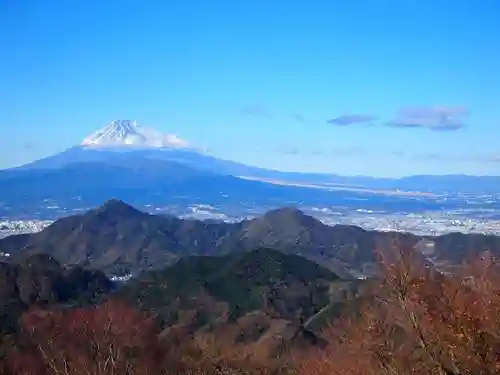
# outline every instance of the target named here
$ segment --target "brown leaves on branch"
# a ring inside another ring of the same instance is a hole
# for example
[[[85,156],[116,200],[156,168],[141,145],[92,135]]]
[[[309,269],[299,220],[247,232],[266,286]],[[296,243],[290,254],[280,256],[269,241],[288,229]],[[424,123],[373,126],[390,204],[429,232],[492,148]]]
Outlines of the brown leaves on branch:
[[[353,318],[341,322],[330,329],[331,344],[325,352],[315,353],[300,364],[300,372],[304,375],[343,374],[356,375],[385,374],[389,375],[424,374],[449,375],[476,374],[474,375],[500,374],[500,267],[496,260],[487,256],[469,263],[463,267],[460,273],[452,275],[440,273],[417,253],[407,248],[395,246],[393,251],[380,253],[380,264],[384,280],[374,293],[373,300],[363,306],[360,318]]]
[[[200,375],[245,374],[284,374],[286,369],[269,362],[256,362],[244,356],[229,342],[218,340],[200,341],[188,333],[178,332],[177,344],[173,337],[162,334],[152,318],[118,300],[110,300],[102,304],[92,307],[74,309],[46,310],[37,309],[23,315],[21,322],[22,327],[16,352],[10,353],[7,369],[0,368],[0,374],[17,375],[161,375],[196,374]]]
[[[11,360],[13,373],[19,374],[102,375],[154,374],[157,368],[162,365],[166,349],[158,340],[159,331],[153,320],[118,300],[112,300],[100,305],[88,308],[54,311],[33,310],[22,317],[22,351]]]

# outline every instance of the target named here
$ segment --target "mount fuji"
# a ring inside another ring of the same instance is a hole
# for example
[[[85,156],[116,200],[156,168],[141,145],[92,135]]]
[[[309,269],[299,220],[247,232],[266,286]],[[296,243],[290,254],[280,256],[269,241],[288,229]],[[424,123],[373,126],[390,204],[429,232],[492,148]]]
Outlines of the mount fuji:
[[[139,125],[136,121],[126,120],[115,120],[103,128],[86,137],[79,145],[70,148],[60,153],[11,169],[16,170],[51,169],[62,168],[76,163],[103,162],[112,161],[115,165],[119,160],[126,165],[131,162],[135,163],[139,160],[159,160],[178,163],[188,167],[223,175],[242,176],[270,178],[275,176],[278,172],[250,166],[227,160],[216,158],[207,154],[201,149],[174,134],[164,134],[153,129]]]
[[[214,157],[175,135],[161,133],[128,120],[116,120],[83,139],[81,143],[62,152],[18,167],[0,171],[0,216],[9,217],[12,210],[18,213],[21,206],[24,212],[38,211],[41,206],[54,206],[46,202],[56,202],[69,210],[98,205],[111,198],[119,198],[137,206],[154,205],[164,207],[174,205],[186,207],[193,204],[224,205],[228,207],[272,207],[287,205],[307,205],[311,207],[353,205],[358,193],[347,188],[385,189],[451,191],[459,189],[477,192],[498,192],[500,177],[446,176],[416,176],[399,179],[380,179],[368,177],[349,177],[334,175],[309,173],[290,173],[260,168]],[[344,191],[332,191],[326,185],[341,185]],[[394,198],[374,197],[370,200],[383,201]],[[269,183],[270,179],[281,184]],[[391,202],[380,204],[386,207]],[[417,200],[410,204],[420,204]]]
[[[246,165],[238,162],[217,158],[208,154],[201,149],[174,134],[164,134],[148,127],[144,127],[131,120],[114,120],[103,128],[86,137],[79,145],[70,148],[60,153],[12,169],[15,170],[52,169],[65,167],[77,163],[100,162],[107,162],[111,161],[115,164],[119,161],[126,165],[130,163],[137,163],[137,160],[159,160],[178,163],[201,171],[244,178],[267,180],[276,180],[297,183],[326,183],[358,186],[372,183],[378,180],[368,177],[346,177],[329,174],[311,173],[285,172]]]
[[[115,147],[122,148],[126,147],[131,148],[168,148],[181,149],[190,147],[188,142],[173,134],[163,134],[153,129],[140,126],[136,121],[124,120],[115,120],[103,128],[97,131],[84,139],[80,146],[88,148],[104,148]]]
[[[152,129],[138,125],[135,121],[117,120],[88,136],[79,144],[60,153],[18,167],[0,171],[0,216],[11,217],[21,212],[40,212],[41,207],[64,207],[65,211],[96,206],[112,198],[122,199],[138,206],[165,207],[188,207],[194,204],[225,205],[230,207],[247,206],[275,206],[281,202],[300,202],[312,195],[317,198],[330,193],[311,194],[311,189],[278,185],[237,177],[242,176],[272,177],[275,172],[213,157],[174,134],[163,134]]]

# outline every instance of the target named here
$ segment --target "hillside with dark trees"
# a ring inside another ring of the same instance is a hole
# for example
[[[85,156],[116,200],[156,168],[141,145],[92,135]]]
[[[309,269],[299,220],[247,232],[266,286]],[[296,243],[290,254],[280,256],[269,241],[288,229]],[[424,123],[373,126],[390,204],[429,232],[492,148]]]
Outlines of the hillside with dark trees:
[[[259,218],[234,224],[214,223],[145,214],[116,199],[84,214],[60,219],[38,234],[7,237],[0,241],[0,250],[13,255],[0,263],[0,373],[13,375],[26,374],[102,375],[123,374],[295,374],[303,375],[358,374],[435,374],[439,375],[498,374],[500,366],[500,268],[496,260],[498,238],[490,236],[452,234],[434,238],[434,251],[429,258],[416,246],[429,239],[406,234],[382,233],[346,226],[329,227],[293,208],[272,211]],[[354,278],[351,271],[368,264],[378,271],[364,278]],[[111,281],[109,275],[119,271],[134,273],[129,281]],[[453,272],[445,271],[432,260],[444,260],[455,266]]]

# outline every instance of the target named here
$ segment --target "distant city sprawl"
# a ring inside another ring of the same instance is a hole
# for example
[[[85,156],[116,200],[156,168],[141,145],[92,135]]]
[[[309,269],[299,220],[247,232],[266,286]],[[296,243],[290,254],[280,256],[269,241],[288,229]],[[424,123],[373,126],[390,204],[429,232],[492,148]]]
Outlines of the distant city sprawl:
[[[317,218],[327,225],[354,225],[369,230],[407,232],[419,235],[438,235],[455,232],[466,233],[476,233],[500,235],[500,213],[492,209],[476,210],[466,209],[450,211],[394,212],[389,212],[361,209],[353,210],[343,207],[320,208],[316,207],[300,207],[306,212]],[[184,208],[173,205],[156,207],[149,205],[142,207],[146,211],[158,214],[170,214],[185,218],[214,221],[235,222],[254,217],[265,212],[266,208],[258,207],[248,208],[244,206],[231,208],[225,212],[224,207],[219,208],[213,205],[203,204],[195,204]],[[40,231],[52,223],[52,220],[30,219],[12,219],[6,218],[0,221],[0,238],[15,234],[32,233]],[[81,213],[83,209],[71,209],[65,210],[54,206],[53,210],[57,211],[57,217],[61,217]]]

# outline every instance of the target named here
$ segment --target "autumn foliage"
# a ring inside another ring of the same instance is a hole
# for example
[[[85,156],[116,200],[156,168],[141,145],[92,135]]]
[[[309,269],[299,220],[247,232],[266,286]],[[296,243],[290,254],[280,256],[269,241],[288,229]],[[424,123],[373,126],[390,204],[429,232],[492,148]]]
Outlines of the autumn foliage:
[[[162,363],[165,349],[158,339],[159,330],[152,319],[116,299],[102,304],[87,308],[53,311],[34,310],[23,315],[20,342],[21,350],[12,356],[10,363],[10,370],[16,374],[37,375],[50,374],[73,375],[154,374],[158,365]]]
[[[186,374],[197,375],[247,374],[280,374],[284,372],[270,363],[257,363],[240,356],[229,344],[219,341],[215,342],[196,339],[187,332],[179,331],[176,338],[164,334],[151,316],[145,314],[117,299],[113,299],[99,305],[91,307],[72,309],[48,310],[35,309],[23,315],[21,319],[21,329],[16,347],[0,367],[0,373],[12,375],[139,375],[160,374],[169,375]]]
[[[375,290],[365,297],[360,310],[343,319],[334,322],[327,332],[330,342],[326,349],[295,353],[295,370],[301,375],[431,375],[500,374],[500,266],[494,258],[487,256],[469,263],[453,274],[441,273],[412,250],[395,246],[395,251],[379,253],[382,277]],[[152,317],[118,300],[109,300],[97,306],[74,309],[46,310],[33,310],[23,315],[16,346],[4,363],[3,371],[15,375],[72,375],[207,374],[270,374],[285,373],[285,369],[270,361],[250,362],[246,353],[236,352],[231,342],[208,335],[195,337],[182,330],[169,330],[169,336],[159,328]]]
[[[300,362],[299,368],[301,375],[332,375],[336,374],[355,375],[385,374],[389,375],[424,374],[448,375],[471,374],[500,374],[500,267],[494,258],[486,256],[466,265],[454,275],[440,273],[409,249],[398,249],[389,253],[382,253],[380,258],[383,280],[372,299],[364,304],[359,317],[353,317],[337,323],[330,329],[331,345],[324,351],[313,353]]]

